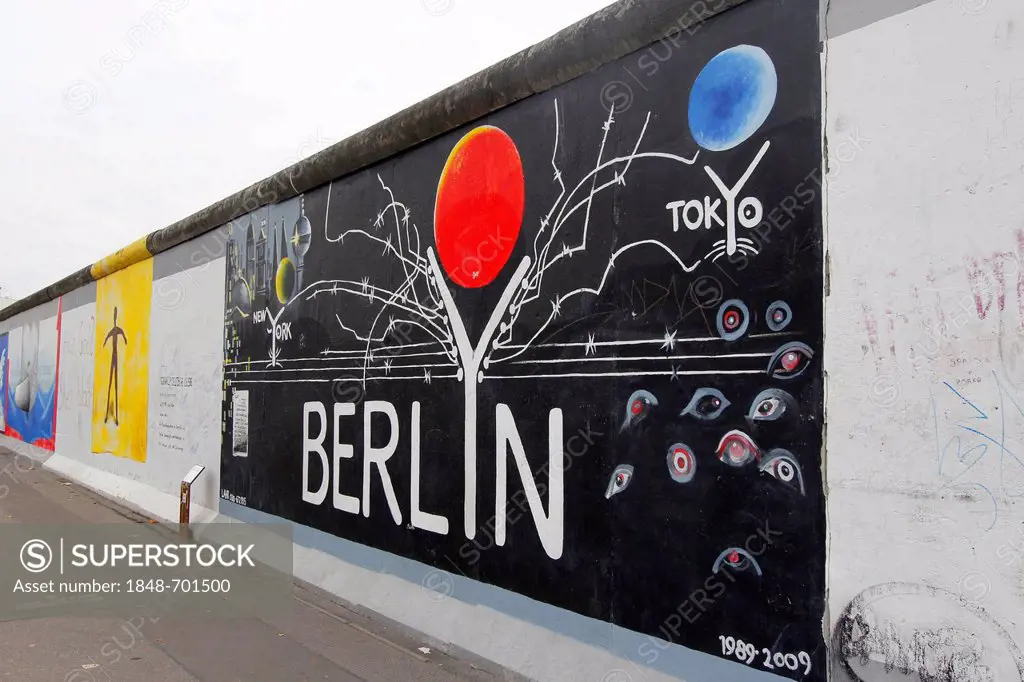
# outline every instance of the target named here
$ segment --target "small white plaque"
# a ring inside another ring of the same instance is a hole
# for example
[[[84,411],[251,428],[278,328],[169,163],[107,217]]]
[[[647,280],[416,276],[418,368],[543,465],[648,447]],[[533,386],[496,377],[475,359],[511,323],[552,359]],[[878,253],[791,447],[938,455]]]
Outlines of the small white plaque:
[[[185,484],[191,486],[198,477],[206,468],[202,465],[194,465],[189,471],[184,478],[183,481]]]

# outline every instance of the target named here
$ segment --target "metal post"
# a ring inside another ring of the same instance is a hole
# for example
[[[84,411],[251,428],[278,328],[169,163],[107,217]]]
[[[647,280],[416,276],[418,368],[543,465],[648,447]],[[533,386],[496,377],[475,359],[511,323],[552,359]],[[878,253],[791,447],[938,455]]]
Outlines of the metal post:
[[[179,531],[182,536],[189,537],[190,509],[190,491],[191,487],[190,483],[186,481],[182,481],[180,489],[179,518]]]
[[[179,533],[188,539],[191,535],[189,527],[190,521],[190,508],[191,486],[199,476],[206,468],[201,465],[194,465],[183,479],[180,487],[179,510]]]

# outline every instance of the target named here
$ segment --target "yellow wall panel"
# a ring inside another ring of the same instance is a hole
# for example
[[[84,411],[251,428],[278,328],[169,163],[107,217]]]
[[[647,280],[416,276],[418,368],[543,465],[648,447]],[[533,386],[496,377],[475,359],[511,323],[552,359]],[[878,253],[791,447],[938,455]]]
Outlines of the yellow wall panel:
[[[153,275],[153,260],[148,258],[97,281],[96,328],[93,408],[92,413],[92,452],[108,453],[142,462],[146,461],[148,418],[149,333]]]

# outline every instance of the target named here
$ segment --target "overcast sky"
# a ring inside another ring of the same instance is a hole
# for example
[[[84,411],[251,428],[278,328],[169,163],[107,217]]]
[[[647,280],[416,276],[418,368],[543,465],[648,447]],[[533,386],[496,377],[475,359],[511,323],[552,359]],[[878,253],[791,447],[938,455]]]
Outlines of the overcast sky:
[[[161,228],[370,125],[612,3],[608,0],[300,0],[288,4],[266,0],[105,0],[93,3],[50,0],[43,3],[17,2],[7,7],[6,38],[0,45],[0,89],[4,95],[1,171],[4,214],[0,219],[0,284],[11,297],[22,298],[156,229]]]

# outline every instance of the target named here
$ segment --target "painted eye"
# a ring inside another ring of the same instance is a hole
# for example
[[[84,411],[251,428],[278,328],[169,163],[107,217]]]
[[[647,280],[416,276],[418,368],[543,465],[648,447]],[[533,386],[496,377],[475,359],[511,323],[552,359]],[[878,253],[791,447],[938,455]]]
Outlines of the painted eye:
[[[781,415],[777,414],[780,410],[784,411],[785,407],[778,398],[767,398],[758,405],[754,417],[762,419],[769,419],[776,418]]]
[[[672,479],[679,483],[687,483],[693,480],[696,472],[697,463],[692,450],[689,446],[681,443],[670,446],[667,457],[667,462],[669,473]]]
[[[766,421],[777,421],[791,411],[796,412],[796,401],[790,394],[783,390],[774,388],[761,391],[752,403],[747,418],[749,422]]]
[[[688,404],[679,416],[690,415],[701,420],[710,421],[719,417],[731,404],[719,390],[712,388],[701,388],[696,391]]]
[[[713,565],[713,573],[718,573],[724,566],[736,572],[744,572],[752,569],[759,577],[763,575],[761,568],[756,560],[751,554],[742,548],[736,547],[732,547],[723,551],[718,557]]]
[[[806,370],[814,356],[813,350],[808,346],[799,342],[792,342],[783,346],[776,351],[770,360],[767,371],[770,376],[780,379],[791,379],[799,376]]]
[[[656,397],[646,390],[636,390],[629,398],[626,404],[624,420],[620,432],[638,424],[650,414],[659,403]]]
[[[725,302],[720,306],[717,317],[717,326],[719,334],[724,340],[731,341],[741,338],[746,332],[749,326],[750,318],[749,310],[743,302],[737,299],[733,299]]]
[[[735,430],[727,433],[721,440],[715,453],[722,462],[730,466],[738,468],[745,466],[752,461],[760,459],[761,453],[754,441],[746,434],[740,431]]]
[[[768,308],[766,314],[767,323],[772,332],[778,332],[787,328],[792,321],[793,315],[791,308],[786,302],[780,300],[772,303]]]
[[[783,449],[774,449],[769,452],[759,467],[760,471],[768,474],[791,487],[800,491],[802,495],[806,495],[801,469],[792,453]]]
[[[623,492],[629,485],[633,477],[634,467],[631,465],[618,465],[612,474],[606,489],[605,498],[609,499],[613,496]]]

